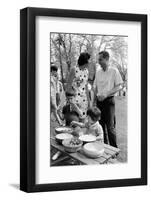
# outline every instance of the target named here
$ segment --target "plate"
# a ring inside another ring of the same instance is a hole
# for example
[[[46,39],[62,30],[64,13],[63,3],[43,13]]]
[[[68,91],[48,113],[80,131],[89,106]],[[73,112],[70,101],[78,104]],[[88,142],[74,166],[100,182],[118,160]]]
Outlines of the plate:
[[[86,143],[88,142],[92,142],[96,141],[96,136],[89,134],[84,134],[86,135],[81,135],[79,138],[80,140]]]
[[[61,145],[63,140],[74,138],[73,137],[71,134],[67,133],[59,133],[61,134],[57,134],[55,137],[58,143],[59,142]]]
[[[58,133],[67,133],[72,132],[72,129],[68,127],[57,127],[56,129],[55,127],[55,132]]]

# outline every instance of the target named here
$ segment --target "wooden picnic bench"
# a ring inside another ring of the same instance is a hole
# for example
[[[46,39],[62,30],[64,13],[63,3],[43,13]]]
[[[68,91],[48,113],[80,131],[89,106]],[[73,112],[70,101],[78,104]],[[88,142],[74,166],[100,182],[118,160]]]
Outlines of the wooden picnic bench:
[[[116,158],[117,155],[119,154],[120,150],[119,148],[116,148],[107,144],[104,144],[104,148],[105,150],[103,154],[98,158],[90,158],[85,155],[82,148],[78,151],[74,153],[70,153],[65,151],[63,145],[57,143],[55,139],[51,138],[51,146],[58,150],[62,152],[64,156],[64,158],[69,157],[77,161],[81,164],[86,165],[99,164],[112,163],[116,163],[118,162]],[[63,156],[62,158],[58,159],[51,164],[52,165],[56,165],[63,160]]]

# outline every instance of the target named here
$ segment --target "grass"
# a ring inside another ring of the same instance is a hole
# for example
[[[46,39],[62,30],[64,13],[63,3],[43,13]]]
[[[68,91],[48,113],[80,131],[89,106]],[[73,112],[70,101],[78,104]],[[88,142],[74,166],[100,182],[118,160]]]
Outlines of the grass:
[[[115,98],[116,102],[116,125],[117,141],[118,147],[119,147],[121,151],[118,157],[118,160],[121,162],[126,162],[127,160],[127,97],[117,97]]]

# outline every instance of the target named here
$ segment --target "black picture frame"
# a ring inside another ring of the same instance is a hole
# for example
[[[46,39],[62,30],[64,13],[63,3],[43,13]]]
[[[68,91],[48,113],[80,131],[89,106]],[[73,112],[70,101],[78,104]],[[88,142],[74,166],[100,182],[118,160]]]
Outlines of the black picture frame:
[[[77,10],[52,9],[44,8],[36,8],[28,7],[20,10],[20,188],[22,191],[29,192],[55,191],[62,190],[88,189],[93,188],[120,187],[122,186],[145,185],[147,184],[147,15],[139,14],[112,13],[110,12],[100,12]],[[35,95],[36,80],[35,71],[36,73],[35,56],[35,31],[36,29],[35,24],[35,20],[37,16],[50,16],[59,17],[78,18],[102,20],[111,20],[137,22],[141,22],[141,91],[141,156],[141,178],[137,178],[116,180],[104,180],[83,182],[79,182],[47,184],[36,184],[36,169],[35,156],[36,152],[35,147],[36,143],[35,142],[36,133],[35,124],[35,111],[36,93]]]

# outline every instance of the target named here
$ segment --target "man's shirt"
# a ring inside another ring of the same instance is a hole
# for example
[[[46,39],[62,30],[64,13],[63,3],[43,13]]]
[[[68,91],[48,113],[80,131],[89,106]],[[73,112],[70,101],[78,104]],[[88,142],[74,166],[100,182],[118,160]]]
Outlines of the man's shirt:
[[[97,90],[97,95],[105,95],[116,86],[122,83],[123,82],[120,74],[117,68],[110,67],[105,71],[101,68],[98,69],[96,73],[94,84],[94,88],[98,89]]]

